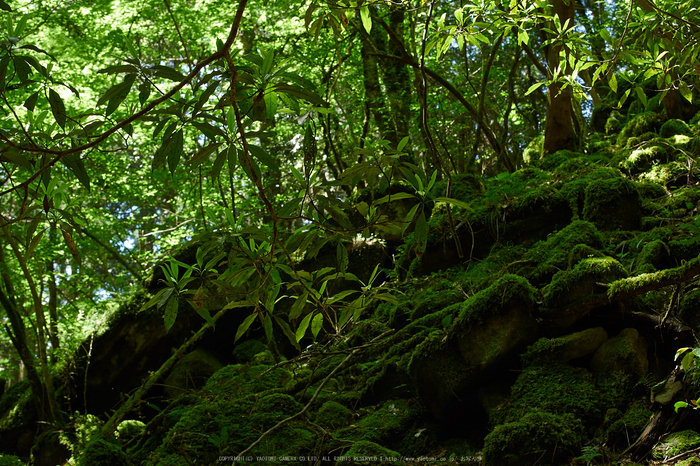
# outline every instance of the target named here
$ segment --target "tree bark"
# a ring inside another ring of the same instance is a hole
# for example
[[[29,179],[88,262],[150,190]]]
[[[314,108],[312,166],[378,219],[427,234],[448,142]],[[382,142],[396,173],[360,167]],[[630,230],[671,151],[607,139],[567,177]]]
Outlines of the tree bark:
[[[570,85],[564,88],[562,83],[554,82],[548,88],[548,110],[545,125],[545,138],[543,146],[543,157],[564,149],[575,150],[577,143],[574,128],[573,91]],[[553,79],[555,69],[561,66],[560,73],[570,73],[568,60],[560,60],[560,54],[563,50],[567,57],[568,51],[562,43],[554,42],[545,47],[548,69],[548,79]],[[553,16],[558,17],[562,27],[568,19],[568,28],[574,23],[575,5],[573,0],[551,0],[551,7]],[[550,34],[544,33],[547,39],[554,39]],[[553,25],[549,25],[549,29],[553,29]]]

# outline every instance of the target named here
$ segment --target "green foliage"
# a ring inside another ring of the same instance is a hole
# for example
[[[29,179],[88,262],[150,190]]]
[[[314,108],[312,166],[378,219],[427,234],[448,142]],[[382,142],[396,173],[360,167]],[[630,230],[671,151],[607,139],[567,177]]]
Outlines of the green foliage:
[[[0,466],[23,466],[25,463],[21,461],[21,459],[17,457],[12,455],[0,454]]]

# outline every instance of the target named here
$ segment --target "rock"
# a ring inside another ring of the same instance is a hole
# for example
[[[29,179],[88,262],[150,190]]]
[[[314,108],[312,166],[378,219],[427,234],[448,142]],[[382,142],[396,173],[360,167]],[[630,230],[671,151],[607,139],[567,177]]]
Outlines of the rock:
[[[555,363],[564,363],[594,353],[608,338],[607,332],[601,327],[596,327],[567,335],[557,338],[552,339],[542,338],[532,345],[528,349],[521,357],[523,362],[523,366],[534,366]]]
[[[607,377],[617,372],[632,376],[642,376],[648,369],[647,346],[646,342],[636,329],[632,328],[626,328],[615,337],[602,344],[598,349],[594,355],[590,365],[592,372],[596,374],[599,379]]]
[[[514,357],[520,349],[536,340],[538,333],[537,323],[532,313],[534,305],[534,289],[524,278],[514,275],[504,275],[488,288],[479,292],[464,302],[450,306],[458,315],[446,332],[436,331],[417,347],[412,356],[409,371],[423,402],[437,418],[450,417],[458,411],[457,407],[470,402],[458,400],[476,400],[476,396],[468,391],[476,390],[475,385],[494,367]]]
[[[618,279],[627,277],[627,271],[617,260],[607,257],[583,259],[571,270],[561,271],[555,275],[545,293],[543,304],[544,317],[562,328],[568,328],[581,317],[587,314],[592,308],[586,305],[586,300],[594,296],[603,294],[606,290],[598,283],[609,283]]]
[[[584,220],[593,222],[600,231],[619,230],[638,230],[641,217],[641,200],[635,184],[625,178],[620,177],[611,179],[601,179],[593,181],[585,188],[585,196],[583,214]]]
[[[167,397],[173,399],[191,390],[203,387],[210,376],[223,367],[225,366],[215,355],[208,351],[200,348],[193,351],[184,356],[181,360],[177,362],[164,382],[164,392]]]
[[[686,430],[672,433],[665,437],[660,442],[656,444],[652,450],[652,458],[655,460],[664,460],[676,456],[700,446],[700,434],[692,430]]]

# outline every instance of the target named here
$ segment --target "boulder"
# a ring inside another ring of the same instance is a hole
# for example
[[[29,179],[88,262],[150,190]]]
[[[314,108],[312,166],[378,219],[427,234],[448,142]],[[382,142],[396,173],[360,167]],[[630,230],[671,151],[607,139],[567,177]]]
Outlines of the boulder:
[[[641,376],[648,370],[647,343],[635,328],[626,328],[615,337],[602,344],[594,354],[590,367],[593,373],[597,375],[599,379],[610,376],[617,372],[632,376]]]
[[[181,360],[177,362],[164,382],[164,393],[166,397],[173,399],[189,391],[203,387],[210,376],[226,365],[219,358],[212,353],[204,349],[198,348],[184,356]]]

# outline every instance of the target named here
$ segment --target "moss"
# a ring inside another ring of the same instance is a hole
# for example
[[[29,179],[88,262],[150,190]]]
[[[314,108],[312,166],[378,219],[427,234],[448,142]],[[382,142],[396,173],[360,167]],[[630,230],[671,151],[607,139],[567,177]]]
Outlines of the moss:
[[[658,114],[651,112],[646,112],[637,115],[628,121],[619,133],[617,137],[617,143],[618,147],[625,147],[628,138],[641,135],[648,132],[656,132],[660,127],[662,123],[662,119]]]
[[[605,432],[608,444],[616,446],[620,448],[625,448],[631,444],[641,433],[648,423],[652,413],[643,403],[635,403],[629,407],[623,416],[621,415],[619,419],[615,419],[610,422]]]
[[[544,135],[538,135],[528,143],[526,147],[523,152],[523,162],[529,165],[533,164],[540,160],[541,155],[544,141]]]
[[[685,184],[685,178],[688,174],[688,167],[680,161],[673,161],[665,164],[654,166],[649,170],[639,175],[640,181],[644,181],[656,183],[660,185],[668,185],[681,179]]]
[[[389,445],[400,442],[409,435],[411,427],[421,412],[420,406],[403,399],[386,401],[363,416],[350,427],[340,429],[334,433],[334,438],[353,441],[369,441],[384,445]]]
[[[656,183],[648,182],[638,182],[636,185],[639,193],[642,198],[649,199],[656,199],[665,198],[667,195],[666,191],[663,187]]]
[[[585,197],[583,213],[584,220],[594,222],[599,229],[609,230],[622,229],[636,229],[639,223],[640,213],[640,196],[634,183],[624,178],[592,180],[585,189]]]
[[[353,443],[352,447],[341,456],[338,460],[339,464],[355,465],[364,464],[404,464],[401,460],[401,454],[370,441],[362,440]]]
[[[331,429],[336,429],[346,425],[352,417],[352,413],[348,408],[341,404],[334,401],[326,401],[317,412],[315,422],[323,427]]]
[[[523,371],[511,389],[511,403],[498,411],[494,418],[501,422],[514,422],[524,413],[533,410],[537,410],[560,415],[569,414],[582,424],[590,427],[596,425],[602,416],[601,409],[603,402],[599,391],[596,387],[592,375],[584,369],[572,367],[565,364],[551,364],[545,365],[528,367]]]
[[[124,420],[118,425],[117,430],[117,436],[119,440],[123,443],[127,442],[132,439],[143,434],[145,430],[146,426],[142,421],[136,420]]]
[[[669,161],[669,149],[666,145],[650,143],[651,144],[645,144],[638,148],[632,150],[628,157],[622,163],[622,167],[633,173],[638,173],[649,169],[655,165],[666,163]],[[630,142],[637,138],[630,138]]]
[[[500,278],[488,288],[477,293],[463,303],[455,304],[459,309],[459,313],[453,324],[453,328],[458,328],[464,331],[483,322],[490,315],[501,315],[515,306],[531,306],[535,300],[535,290],[525,278],[511,274],[506,274]]]
[[[484,438],[483,462],[484,466],[515,466],[535,464],[539,459],[544,458],[549,462],[558,462],[573,455],[580,450],[580,446],[583,441],[581,424],[569,414],[558,415],[541,411],[531,411],[517,421],[506,423],[498,426]]]
[[[545,241],[538,242],[525,254],[524,259],[532,261],[537,264],[531,272],[527,275],[534,283],[539,284],[547,281],[557,272],[567,267],[571,251],[578,245],[582,244],[597,250],[603,248],[603,239],[593,223],[577,220],[551,236]]]
[[[277,393],[273,393],[258,400],[255,404],[255,408],[252,414],[256,419],[256,424],[261,426],[264,429],[269,429],[283,419],[299,413],[304,407],[291,396],[287,394]]]
[[[608,283],[627,276],[627,272],[618,261],[610,257],[582,259],[571,271],[562,271],[555,275],[546,291],[543,302],[543,309],[548,311],[573,306],[588,297],[598,292],[597,283]]]
[[[548,171],[552,171],[564,163],[565,163],[577,158],[586,158],[585,154],[568,150],[560,150],[541,159],[538,164],[539,168]]]
[[[689,137],[693,136],[692,130],[690,128],[683,120],[677,119],[671,119],[663,123],[659,131],[659,135],[664,138],[668,138],[675,135],[681,135]]]
[[[679,314],[685,323],[692,328],[697,329],[700,325],[700,290],[694,290],[685,295],[681,301]]]
[[[577,244],[571,251],[567,262],[568,268],[571,269],[582,260],[588,258],[602,258],[606,257],[603,253],[585,244]]]
[[[615,110],[610,113],[608,118],[605,124],[605,133],[608,135],[619,133],[622,129],[624,125],[625,119],[621,113]]]
[[[89,443],[77,463],[80,466],[126,466],[131,464],[126,454],[119,445],[102,439],[98,439]]]
[[[521,356],[522,363],[523,367],[546,365],[555,363],[560,361],[560,355],[565,343],[562,339],[558,339],[541,338],[528,348]]]
[[[608,295],[611,299],[615,297],[620,297],[625,294],[634,292],[648,288],[657,288],[658,284],[666,282],[673,283],[684,280],[684,277],[693,269],[700,265],[700,259],[695,258],[678,267],[653,273],[648,273],[626,278],[620,279],[610,284],[608,291]]]
[[[21,459],[15,456],[11,455],[4,454],[0,454],[0,466],[24,466],[25,464]]]
[[[668,257],[669,253],[668,247],[662,240],[654,240],[644,245],[636,260],[635,271],[637,273],[647,273],[654,272],[659,269]]]
[[[251,339],[253,340],[246,340],[237,344],[234,348],[232,355],[238,363],[246,363],[252,361],[256,354],[267,350],[267,346],[262,341]]]
[[[653,448],[651,456],[656,460],[662,460],[666,458],[673,457],[700,446],[700,434],[692,430],[686,430],[672,433],[665,437]]]

